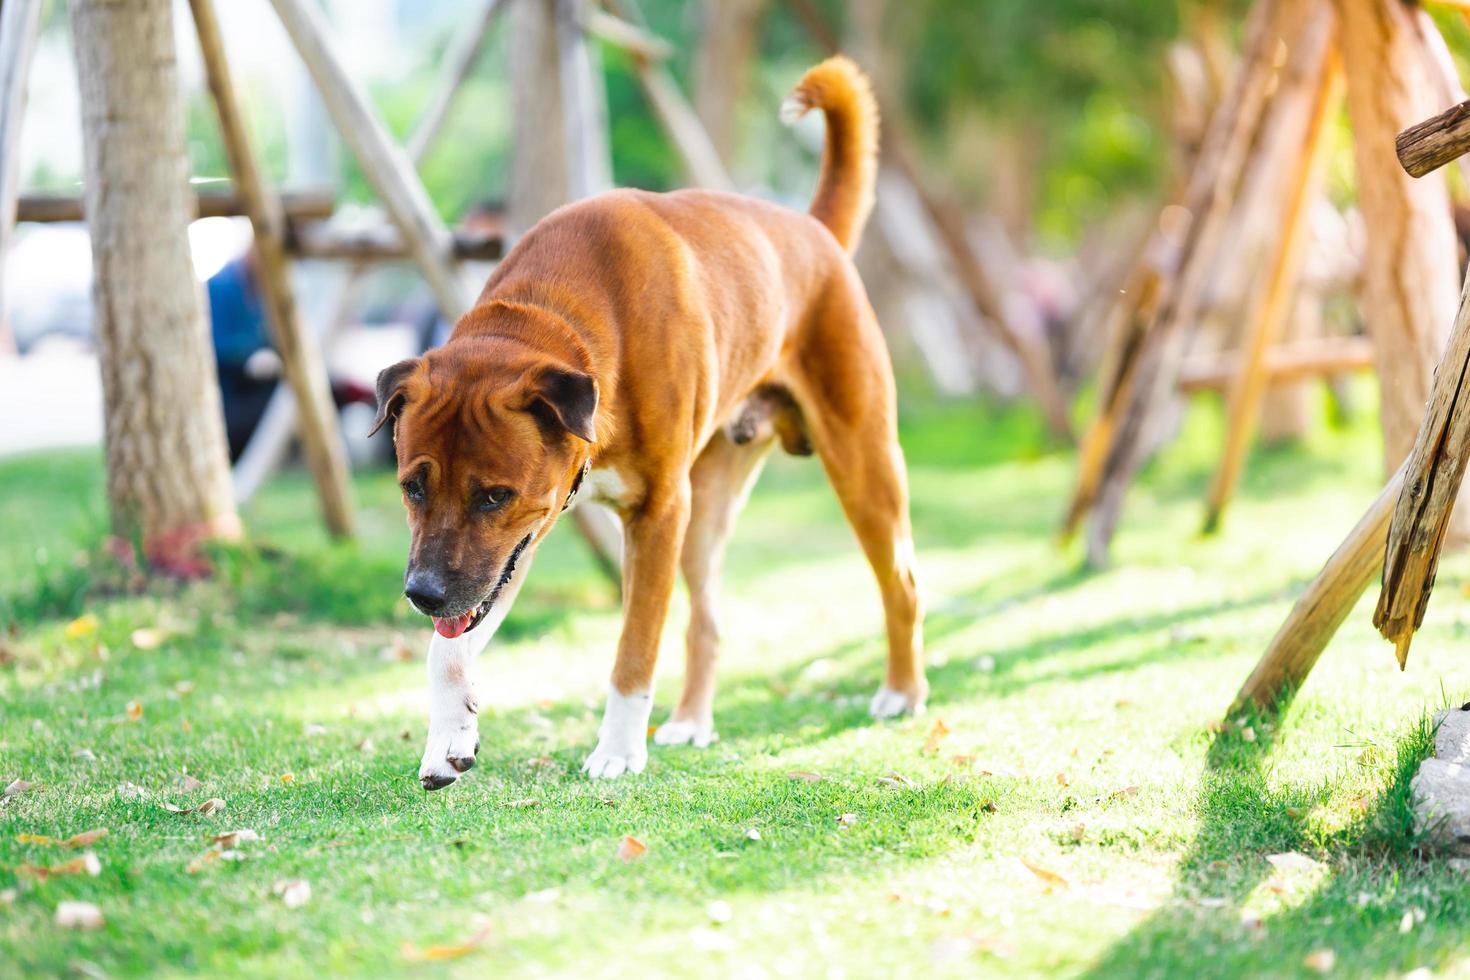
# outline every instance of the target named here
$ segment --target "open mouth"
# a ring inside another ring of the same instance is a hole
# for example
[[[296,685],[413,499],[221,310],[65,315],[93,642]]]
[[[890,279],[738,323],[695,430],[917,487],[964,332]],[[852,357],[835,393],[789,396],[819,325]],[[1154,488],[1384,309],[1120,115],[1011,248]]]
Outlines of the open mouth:
[[[481,623],[500,596],[503,589],[510,580],[515,571],[518,561],[531,541],[533,535],[527,534],[514,548],[489,596],[469,611],[458,617],[431,617],[437,633],[446,638],[456,638],[473,629]]]

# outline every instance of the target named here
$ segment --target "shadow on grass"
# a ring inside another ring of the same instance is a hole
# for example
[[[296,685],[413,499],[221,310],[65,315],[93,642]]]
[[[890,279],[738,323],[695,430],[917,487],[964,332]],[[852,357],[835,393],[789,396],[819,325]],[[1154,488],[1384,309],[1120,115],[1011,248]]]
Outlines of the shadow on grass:
[[[1432,751],[1433,737],[1426,718],[1400,741],[1388,784],[1348,826],[1326,830],[1313,826],[1309,815],[1332,798],[1332,784],[1272,786],[1270,758],[1278,727],[1269,718],[1247,717],[1214,736],[1196,805],[1200,823],[1194,842],[1181,863],[1173,897],[1090,968],[1088,977],[1191,976],[1315,976],[1307,957],[1329,949],[1336,960],[1334,975],[1381,976],[1424,966],[1437,967],[1470,949],[1470,885],[1417,851],[1409,783],[1423,758]],[[1273,867],[1268,855],[1302,852],[1324,864],[1320,880],[1293,883],[1290,869]],[[1242,908],[1264,901],[1265,911],[1258,915]]]

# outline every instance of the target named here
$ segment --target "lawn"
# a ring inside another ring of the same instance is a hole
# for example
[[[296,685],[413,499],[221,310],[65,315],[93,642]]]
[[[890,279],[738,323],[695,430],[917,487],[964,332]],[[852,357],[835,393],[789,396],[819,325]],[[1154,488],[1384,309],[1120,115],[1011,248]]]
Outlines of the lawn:
[[[422,656],[429,632],[399,596],[406,532],[391,474],[360,475],[361,543],[331,546],[318,529],[309,484],[284,476],[246,510],[253,546],[221,553],[216,581],[140,591],[95,546],[105,522],[99,457],[83,453],[0,461],[0,665],[0,780],[33,784],[0,808],[0,973],[12,975],[379,975],[406,972],[602,976],[1040,975],[1143,976],[1396,975],[1419,969],[1470,976],[1470,876],[1418,851],[1404,813],[1408,773],[1426,748],[1425,712],[1468,696],[1466,560],[1448,560],[1406,674],[1371,628],[1368,595],[1280,722],[1242,717],[1220,729],[1221,714],[1298,592],[1378,490],[1378,449],[1371,419],[1317,434],[1303,447],[1257,452],[1223,535],[1200,538],[1201,499],[1219,438],[1219,407],[1201,404],[1131,497],[1111,571],[1089,575],[1052,537],[1074,471],[1071,454],[1047,447],[1032,416],[977,407],[913,408],[904,423],[928,613],[931,711],[919,720],[874,724],[864,708],[882,673],[881,616],[872,582],[815,463],[774,460],[744,517],[728,562],[726,650],[711,749],[654,748],[645,774],[594,785],[577,772],[592,743],[619,623],[617,601],[573,536],[559,531],[544,548],[518,606],[480,663],[482,749],[477,767],[452,788],[428,795],[415,780],[426,716]],[[682,672],[682,597],[665,641],[656,720],[676,696]],[[93,932],[58,927],[58,902],[93,901],[107,921]],[[39,841],[101,828],[107,835],[77,850]],[[100,872],[38,876],[86,852]],[[215,849],[213,835],[248,828],[260,838]],[[226,801],[219,813],[178,813],[210,798]],[[626,861],[627,835],[647,851]]]

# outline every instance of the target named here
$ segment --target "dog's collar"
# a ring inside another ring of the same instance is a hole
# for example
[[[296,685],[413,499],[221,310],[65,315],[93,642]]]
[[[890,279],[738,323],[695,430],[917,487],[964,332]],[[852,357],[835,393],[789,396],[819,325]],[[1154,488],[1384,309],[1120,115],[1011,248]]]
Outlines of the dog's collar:
[[[591,460],[590,455],[584,460],[584,464],[575,477],[563,506],[562,510],[563,512],[570,507],[582,484],[590,471],[591,465]]]

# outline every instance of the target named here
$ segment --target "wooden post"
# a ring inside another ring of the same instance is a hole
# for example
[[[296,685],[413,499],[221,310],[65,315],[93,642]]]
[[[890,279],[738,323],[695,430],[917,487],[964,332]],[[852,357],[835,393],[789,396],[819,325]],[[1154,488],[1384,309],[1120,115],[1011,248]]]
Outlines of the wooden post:
[[[26,105],[30,70],[38,33],[41,0],[8,0],[0,10],[0,354],[12,345],[7,313],[8,293],[4,279],[4,268],[14,233],[20,177],[20,140]]]
[[[1435,580],[1439,558],[1470,453],[1470,300],[1470,292],[1463,292],[1454,328],[1435,375],[1430,401],[1404,472],[1403,489],[1398,497],[1389,529],[1380,595],[1373,621],[1385,638],[1394,642],[1401,670],[1405,665],[1410,641],[1422,623]]]
[[[350,475],[323,359],[315,339],[299,320],[284,243],[285,219],[279,198],[266,188],[249,143],[244,118],[235,92],[219,26],[211,0],[189,0],[206,73],[234,183],[254,230],[257,278],[284,373],[298,406],[301,438],[306,459],[316,481],[326,527],[335,538],[351,537],[353,530]]]
[[[1401,466],[1296,603],[1258,663],[1238,693],[1230,709],[1232,714],[1249,704],[1270,710],[1278,706],[1284,695],[1299,688],[1346,617],[1381,568],[1385,551],[1385,539],[1394,509],[1394,503],[1403,487],[1405,468]]]
[[[1417,178],[1432,172],[1470,151],[1470,101],[1465,101],[1429,119],[1409,127],[1398,135],[1395,142],[1396,154],[1405,171]]]
[[[1225,509],[1237,485],[1267,387],[1266,355],[1279,336],[1293,301],[1310,232],[1309,214],[1321,191],[1321,175],[1326,158],[1328,125],[1339,108],[1341,89],[1340,61],[1323,40],[1324,48],[1301,59],[1294,76],[1282,80],[1279,91],[1303,84],[1317,88],[1280,220],[1282,225],[1263,304],[1250,326],[1239,370],[1229,390],[1226,442],[1208,496],[1204,533],[1217,532]],[[1298,121],[1294,113],[1284,113],[1282,118],[1294,126]]]
[[[307,0],[270,0],[290,39],[309,71],[337,128],[401,232],[420,271],[428,283],[445,318],[454,321],[470,306],[470,297],[457,276],[452,259],[452,237],[435,210],[407,155],[392,139],[360,89],[354,83],[328,44],[326,25],[316,4]]]
[[[473,69],[496,17],[505,6],[505,0],[486,0],[478,17],[463,30],[457,30],[444,59],[445,68],[438,79],[434,90],[407,143],[407,154],[414,164],[420,163],[441,132],[456,94]]]

